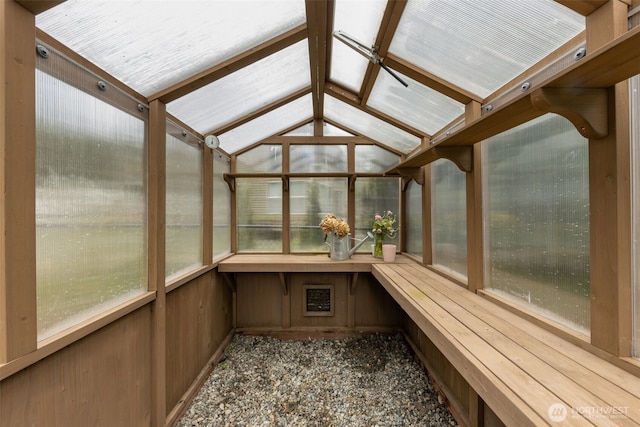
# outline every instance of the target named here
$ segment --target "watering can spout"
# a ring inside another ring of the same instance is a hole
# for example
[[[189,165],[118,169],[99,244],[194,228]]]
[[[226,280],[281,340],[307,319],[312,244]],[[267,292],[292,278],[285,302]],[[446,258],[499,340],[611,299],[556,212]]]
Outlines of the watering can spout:
[[[361,246],[366,242],[368,238],[372,238],[372,240],[374,236],[373,235],[370,231],[368,231],[366,236],[356,244],[353,248],[349,249],[349,256],[353,255],[360,247]]]

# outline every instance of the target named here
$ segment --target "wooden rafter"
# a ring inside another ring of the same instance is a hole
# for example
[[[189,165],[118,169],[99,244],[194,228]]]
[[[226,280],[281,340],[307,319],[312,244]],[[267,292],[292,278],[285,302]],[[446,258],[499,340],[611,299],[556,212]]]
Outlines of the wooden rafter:
[[[395,1],[389,1],[385,10],[378,34],[375,41],[375,45],[378,48],[377,53],[382,59],[386,56],[393,37],[395,33],[405,7],[407,2],[406,0],[397,0]],[[361,105],[366,105],[368,98],[375,83],[378,73],[380,70],[380,66],[369,62],[359,96]]]
[[[306,38],[308,33],[306,23],[255,47],[219,64],[193,76],[179,83],[149,97],[149,100],[159,99],[166,104],[204,86],[258,61],[289,46]]]
[[[306,10],[309,45],[309,53],[312,95],[313,113],[314,119],[321,119],[323,114],[323,101],[324,87],[326,79],[327,38],[329,37],[327,28],[330,20],[328,14],[328,8],[329,2],[326,0],[305,0]]]

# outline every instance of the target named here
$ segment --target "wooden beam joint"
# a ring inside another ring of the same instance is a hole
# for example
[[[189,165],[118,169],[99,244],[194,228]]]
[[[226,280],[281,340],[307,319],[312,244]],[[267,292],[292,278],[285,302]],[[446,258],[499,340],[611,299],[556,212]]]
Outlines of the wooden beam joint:
[[[533,107],[539,110],[558,114],[569,120],[576,128],[581,135],[590,139],[599,139],[608,135],[608,92],[606,88],[573,88],[548,87],[535,90],[530,96]]]

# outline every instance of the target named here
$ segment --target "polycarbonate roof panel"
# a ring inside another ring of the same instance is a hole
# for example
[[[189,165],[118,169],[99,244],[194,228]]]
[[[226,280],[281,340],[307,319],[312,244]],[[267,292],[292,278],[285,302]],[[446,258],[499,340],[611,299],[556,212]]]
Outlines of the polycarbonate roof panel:
[[[203,134],[229,123],[297,91],[311,86],[308,43],[306,39],[277,52],[262,60],[243,68],[193,92],[167,104],[167,111],[198,131]]]
[[[476,0],[409,0],[391,44],[390,52],[458,86],[482,97],[486,97],[585,29],[585,18],[552,0],[531,0],[525,1],[503,0],[482,1]]]
[[[324,107],[326,118],[341,124],[351,130],[407,154],[421,143],[421,139],[411,134],[347,104],[326,94]]]
[[[341,30],[368,46],[373,46],[382,19],[387,2],[386,0],[372,0],[365,2],[361,0],[335,0],[334,31]],[[332,39],[330,80],[357,93],[360,89],[369,60],[333,37]]]
[[[371,94],[368,100],[367,105],[394,118],[428,134],[433,134],[451,122],[464,113],[464,105],[400,73],[396,72],[404,81],[408,83],[408,87],[404,87],[392,76],[384,70],[380,70]]]
[[[281,0],[276,3],[254,0],[246,0],[242,2],[197,0],[191,1],[165,0],[122,1],[118,0],[69,0],[37,16],[37,26],[61,42],[145,96],[149,96],[285,32],[305,23],[306,19],[304,0]]]
[[[220,147],[228,153],[233,153],[271,136],[276,135],[296,124],[312,118],[313,114],[311,94],[307,94],[281,107],[271,111],[226,133],[219,135]]]

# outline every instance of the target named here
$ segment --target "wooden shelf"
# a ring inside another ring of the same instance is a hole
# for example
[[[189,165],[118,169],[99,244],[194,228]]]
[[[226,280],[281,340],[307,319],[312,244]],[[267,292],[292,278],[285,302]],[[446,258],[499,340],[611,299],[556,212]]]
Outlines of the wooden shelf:
[[[327,254],[296,255],[292,254],[242,254],[229,257],[219,263],[218,268],[220,272],[229,273],[264,272],[290,273],[295,272],[371,272],[371,264],[384,263],[382,259],[375,258],[371,255],[361,254],[353,255],[349,260],[339,261],[330,259]],[[410,258],[398,254],[394,263],[416,263]]]
[[[595,137],[602,133],[593,129],[602,127],[601,119],[607,116],[606,104],[602,109],[602,95],[607,88],[640,73],[640,26],[631,30],[534,87],[520,94],[458,130],[451,131],[449,135],[434,145],[420,150],[386,172],[387,175],[401,175],[403,170],[422,166],[445,156],[438,152],[437,147],[470,146],[549,112],[555,112],[568,118],[586,137]],[[582,94],[590,103],[585,109],[583,102],[570,102],[570,98]],[[560,96],[559,104],[548,103],[557,101]],[[566,89],[564,95],[559,89]]]

